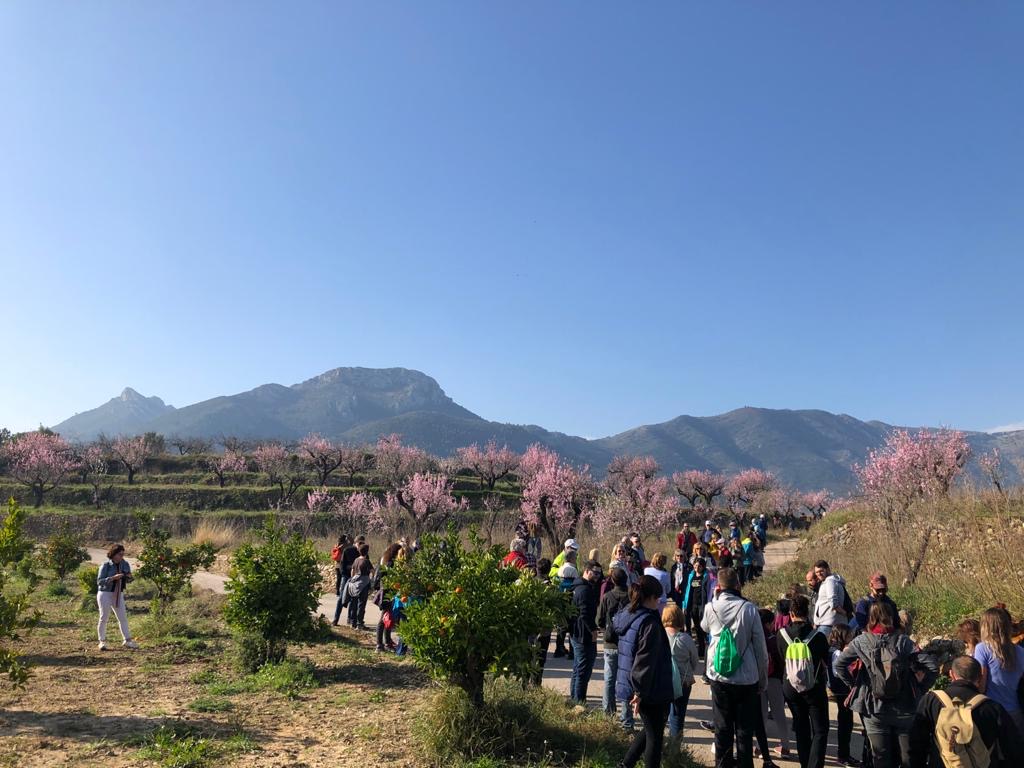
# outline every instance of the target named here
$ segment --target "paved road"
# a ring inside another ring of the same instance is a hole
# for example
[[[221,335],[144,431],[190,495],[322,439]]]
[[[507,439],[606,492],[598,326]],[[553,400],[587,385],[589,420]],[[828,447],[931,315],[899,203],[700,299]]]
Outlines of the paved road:
[[[699,728],[698,721],[711,719],[710,689],[698,679],[693,690],[688,708],[685,732],[685,741],[694,751],[698,757],[710,765],[714,763],[711,747],[714,735]],[[544,685],[568,696],[572,664],[567,658],[556,659],[549,655],[544,674]],[[800,541],[793,539],[770,544],[766,550],[766,570],[771,570],[796,557]],[[588,690],[588,706],[600,710],[603,688],[603,643],[599,643],[596,663]],[[202,571],[196,574],[193,579],[194,586],[220,593],[224,593],[225,575]],[[318,613],[332,621],[337,598],[332,592],[321,596]],[[365,620],[372,633],[379,619],[379,609],[370,603],[367,607]],[[105,550],[88,549],[93,562],[99,564],[106,560]],[[830,753],[834,758],[835,740],[835,709],[832,705],[833,727],[830,733]],[[778,743],[775,739],[774,724],[768,720],[768,734],[774,746]],[[853,747],[854,755],[859,754],[860,738],[855,734]],[[345,622],[345,610],[340,621]],[[792,746],[795,757],[795,741]],[[135,567],[130,558],[128,563]],[[372,634],[369,641],[374,642]]]

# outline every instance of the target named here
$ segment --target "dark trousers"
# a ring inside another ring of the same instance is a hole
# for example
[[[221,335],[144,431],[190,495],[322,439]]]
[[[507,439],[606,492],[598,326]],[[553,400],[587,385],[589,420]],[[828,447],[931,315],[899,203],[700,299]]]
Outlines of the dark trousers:
[[[364,626],[365,612],[370,590],[368,585],[355,596],[350,596],[348,602],[348,622],[352,627]]]
[[[554,655],[569,655],[569,651],[565,646],[567,631],[565,628],[558,628],[556,635]]]
[[[573,667],[570,685],[570,698],[581,704],[585,704],[587,699],[587,690],[596,658],[597,644],[592,641],[588,642],[578,641],[574,638],[570,640],[573,653]]]
[[[824,686],[820,685],[805,693],[796,692],[787,683],[784,687],[784,697],[792,715],[793,727],[801,768],[823,768],[827,749],[829,725],[829,717],[828,700]]]
[[[696,615],[687,613],[686,618],[687,625],[692,625],[699,656],[701,659],[705,658],[707,641],[706,634],[700,625],[702,619],[702,615]],[[687,632],[691,627],[687,626]]]
[[[376,633],[377,638],[376,642],[378,649],[388,647],[394,644],[391,635],[391,628],[387,628],[384,626],[383,617],[378,622]]]
[[[335,595],[341,595],[342,588],[344,579],[342,572],[340,568],[335,569],[336,576],[336,580]]]
[[[657,768],[661,765],[665,726],[670,704],[666,703],[651,703],[641,702],[639,706],[639,712],[642,719],[642,729],[637,732],[622,762],[622,766],[626,768],[633,768],[643,755],[645,768]]]
[[[682,694],[672,702],[669,713],[669,730],[670,736],[674,738],[682,734],[685,729],[685,718],[689,700],[692,690],[692,685],[687,684],[682,686]]]
[[[715,754],[716,768],[731,768],[734,764],[732,756],[734,742],[736,750],[736,758],[735,765],[739,768],[753,768],[753,741],[757,726],[757,720],[761,717],[760,698],[757,684],[743,685],[728,684],[712,680],[711,687],[713,714],[713,720],[715,727]]]
[[[547,633],[540,635],[533,639],[532,643],[535,647],[536,656],[538,664],[538,671],[532,676],[531,681],[536,687],[542,684],[543,675],[548,653],[551,637],[551,633],[549,630]]]
[[[850,747],[854,721],[853,712],[849,709],[843,706],[840,700],[837,710],[837,755],[840,760],[851,757]]]
[[[347,591],[346,589],[349,577],[341,575],[341,570],[336,570],[339,580],[336,584],[336,593],[338,596],[333,621],[336,626],[339,622],[342,609],[347,603],[346,595]]]

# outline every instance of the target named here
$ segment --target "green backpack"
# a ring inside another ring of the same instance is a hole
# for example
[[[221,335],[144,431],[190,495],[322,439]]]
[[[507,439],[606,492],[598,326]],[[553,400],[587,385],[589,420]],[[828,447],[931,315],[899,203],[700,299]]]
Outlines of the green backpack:
[[[732,630],[722,622],[712,606],[712,611],[723,626],[715,650],[713,661],[713,669],[720,676],[728,678],[735,674],[742,667],[743,654],[740,653]]]

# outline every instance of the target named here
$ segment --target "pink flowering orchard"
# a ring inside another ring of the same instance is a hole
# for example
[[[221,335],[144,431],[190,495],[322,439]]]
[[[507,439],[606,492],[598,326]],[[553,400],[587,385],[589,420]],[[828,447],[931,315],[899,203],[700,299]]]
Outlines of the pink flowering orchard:
[[[211,457],[208,462],[208,466],[217,479],[220,487],[225,487],[226,478],[229,474],[242,472],[246,470],[247,463],[244,455],[233,450],[225,450],[223,454]]]
[[[724,490],[729,510],[736,511],[741,503],[750,506],[759,493],[775,490],[778,486],[778,482],[772,473],[760,469],[752,468],[741,471],[730,479],[726,485]]]
[[[601,535],[612,532],[635,531],[643,537],[660,532],[676,523],[680,510],[675,498],[671,494],[669,478],[657,476],[661,468],[652,457],[616,457],[608,467],[608,476],[591,516],[592,523],[596,531]]]
[[[481,451],[477,444],[457,449],[456,456],[456,463],[472,471],[480,479],[480,487],[493,491],[497,482],[516,470],[519,466],[520,456],[506,446],[498,447],[495,441],[490,440]]]
[[[592,513],[596,496],[596,486],[586,466],[579,470],[561,461],[557,453],[534,443],[527,450],[520,462],[519,472],[523,485],[521,509],[527,523],[537,523],[555,552],[560,551],[565,539],[576,535],[578,528]]]
[[[384,487],[393,490],[397,489],[417,473],[424,474],[434,469],[435,461],[427,452],[415,447],[403,445],[400,435],[392,434],[378,440],[374,454],[374,465],[373,474]]]
[[[276,485],[280,492],[276,505],[278,508],[292,496],[305,480],[298,458],[284,447],[275,443],[265,443],[258,445],[253,451],[252,456],[259,472],[266,474],[271,485]]]
[[[78,461],[69,444],[61,436],[40,432],[29,432],[15,438],[5,445],[4,452],[8,462],[10,474],[19,482],[29,487],[33,494],[34,506],[38,508],[42,505],[44,494],[60,485],[78,467]]]
[[[154,454],[151,446],[143,435],[133,437],[122,436],[113,441],[110,446],[110,451],[113,457],[123,465],[127,473],[129,485],[133,484],[136,473],[143,468],[145,461]]]
[[[329,440],[317,434],[309,434],[299,442],[299,453],[303,458],[304,462],[315,472],[318,484],[322,486],[326,485],[328,477],[341,465],[341,459],[339,448]]]
[[[724,475],[708,470],[688,470],[683,472],[678,472],[673,475],[673,484],[678,494],[687,500],[692,508],[696,508],[698,498],[701,502],[704,509],[711,510],[714,506],[714,500],[723,494],[728,480]]]

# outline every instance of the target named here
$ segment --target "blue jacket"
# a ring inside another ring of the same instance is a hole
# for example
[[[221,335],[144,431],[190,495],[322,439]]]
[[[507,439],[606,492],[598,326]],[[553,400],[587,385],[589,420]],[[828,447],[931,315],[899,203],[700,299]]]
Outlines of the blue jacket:
[[[125,574],[122,578],[121,592],[124,592],[127,583],[132,580],[130,565],[123,559],[120,564],[116,564],[112,561],[108,559],[99,569],[97,577],[98,592],[113,592],[117,583],[110,578],[119,573]]]
[[[645,702],[660,703],[671,703],[674,697],[671,648],[658,612],[643,608],[634,613],[626,609],[618,611],[613,620],[613,625],[618,638],[618,665],[615,692],[618,699],[627,702],[631,699],[634,692]]]

